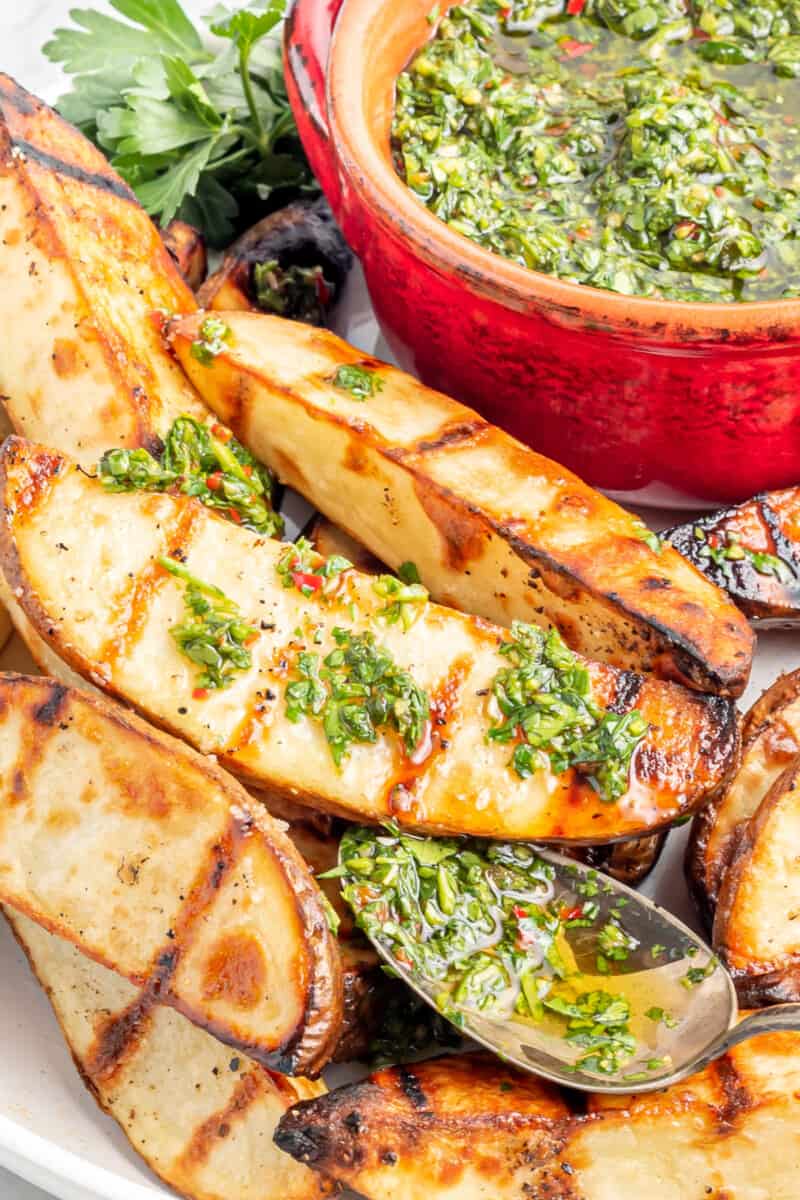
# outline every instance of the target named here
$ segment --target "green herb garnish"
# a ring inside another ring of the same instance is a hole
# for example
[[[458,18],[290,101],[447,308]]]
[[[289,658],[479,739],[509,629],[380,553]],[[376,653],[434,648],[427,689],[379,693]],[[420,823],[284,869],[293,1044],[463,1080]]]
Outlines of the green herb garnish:
[[[523,779],[547,767],[558,775],[572,767],[581,767],[602,800],[613,803],[627,791],[632,756],[649,728],[637,709],[620,715],[603,709],[592,701],[588,670],[566,646],[556,630],[545,631],[516,621],[512,626],[511,639],[501,644],[500,651],[512,665],[497,672],[491,691],[504,719],[489,728],[488,739],[503,743],[516,743],[510,764]]]
[[[214,360],[225,348],[225,343],[230,341],[232,334],[229,326],[220,318],[213,316],[207,316],[200,325],[199,337],[192,341],[190,348],[191,355],[204,365],[210,365]]]
[[[173,626],[170,632],[183,655],[202,669],[196,680],[197,690],[227,688],[238,674],[252,666],[252,656],[248,647],[258,636],[258,630],[243,620],[237,605],[216,586],[203,581],[192,574],[181,564],[170,558],[160,557],[157,562],[166,570],[186,584],[184,599],[188,617],[183,623]]]
[[[766,552],[754,551],[743,545],[736,534],[731,531],[726,531],[722,534],[707,534],[699,525],[694,528],[694,539],[701,543],[696,552],[699,558],[707,559],[720,569],[727,580],[733,581],[733,568],[736,563],[747,563],[759,574],[774,577],[783,583],[792,583],[795,579],[795,572],[792,566],[777,556]]]
[[[255,263],[253,267],[253,287],[258,306],[263,311],[319,325],[324,324],[328,303],[335,290],[335,284],[325,279],[321,266],[305,267],[295,264],[284,267],[276,259],[261,263]]]
[[[410,674],[396,665],[389,651],[379,645],[369,631],[360,634],[338,627],[332,631],[337,646],[320,662],[319,655],[305,652],[299,655],[296,667],[297,677],[286,689],[286,712],[289,719],[296,722],[311,717],[321,722],[337,767],[348,757],[353,743],[376,743],[379,730],[392,729],[401,737],[407,754],[413,754],[423,736],[429,716],[429,701],[426,692],[417,685]]]
[[[335,580],[345,571],[352,568],[352,563],[341,555],[321,556],[308,539],[301,537],[285,550],[278,562],[276,568],[285,588],[295,587],[307,597],[330,590],[331,581]]]
[[[212,34],[226,40],[223,50],[212,49],[175,0],[111,0],[111,7],[127,21],[90,9],[71,10],[75,28],[58,28],[43,49],[46,56],[73,77],[71,90],[58,101],[58,110],[107,154],[113,166],[130,183],[146,210],[165,225],[176,215],[202,229],[214,245],[226,245],[251,208],[263,206],[277,189],[316,190],[296,130],[285,88],[277,27],[284,13],[284,0],[266,0],[259,13],[249,8],[231,14],[218,5],[205,20]]]
[[[400,578],[390,575],[380,575],[373,583],[373,590],[380,598],[388,601],[377,613],[389,624],[400,623],[406,632],[423,612],[429,598],[428,590],[418,582],[405,582]]]
[[[373,370],[354,364],[340,366],[337,370],[331,380],[333,386],[349,392],[355,399],[363,401],[374,396],[384,388],[384,379]]]
[[[283,530],[283,519],[272,507],[273,477],[222,425],[209,427],[187,415],[176,420],[166,436],[160,457],[156,458],[144,449],[114,449],[105,453],[98,466],[98,474],[105,489],[112,492],[143,491],[170,491],[193,496],[209,507],[248,529],[267,536],[279,535]]]
[[[716,970],[719,965],[719,960],[715,957],[711,957],[704,966],[696,967],[690,967],[684,976],[680,980],[682,986],[689,990],[698,985],[711,976]]]
[[[654,553],[658,554],[662,551],[664,544],[661,538],[654,532],[642,523],[638,523],[634,529],[634,535],[648,546]]]
[[[646,1011],[645,1016],[652,1021],[663,1024],[670,1029],[677,1027],[679,1021],[668,1013],[661,1007],[657,1006],[653,1006]]]

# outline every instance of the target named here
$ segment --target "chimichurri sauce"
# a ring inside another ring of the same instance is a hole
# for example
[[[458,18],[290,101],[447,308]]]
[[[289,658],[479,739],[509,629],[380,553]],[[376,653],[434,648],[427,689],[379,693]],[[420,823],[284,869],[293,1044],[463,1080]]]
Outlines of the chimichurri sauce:
[[[467,1012],[534,1023],[568,1044],[575,1069],[630,1080],[646,1079],[670,1066],[659,1051],[660,1031],[676,1029],[682,1019],[667,1004],[703,983],[716,969],[716,959],[699,964],[697,946],[690,942],[672,947],[642,944],[625,926],[626,897],[615,892],[599,873],[578,868],[567,891],[552,866],[527,844],[416,837],[393,829],[350,828],[342,839],[339,868],[329,874],[342,879],[342,895],[354,912],[357,925],[384,948],[434,999],[442,1015],[461,1028]],[[671,986],[642,983],[661,962],[673,964]]]
[[[551,0],[469,0],[440,18],[432,11],[436,33],[398,80],[393,142],[397,170],[420,199],[456,231],[529,268],[626,294],[710,302],[766,300],[800,295],[800,0]]]

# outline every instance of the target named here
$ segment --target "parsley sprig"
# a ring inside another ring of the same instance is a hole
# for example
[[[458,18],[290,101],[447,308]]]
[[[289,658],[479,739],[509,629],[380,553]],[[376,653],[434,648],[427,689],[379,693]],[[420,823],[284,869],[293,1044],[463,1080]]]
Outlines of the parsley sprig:
[[[58,110],[107,153],[113,165],[133,188],[146,210],[165,225],[176,215],[201,228],[216,246],[229,241],[249,204],[267,200],[276,189],[316,190],[297,135],[286,93],[276,27],[284,15],[285,0],[268,0],[234,13],[219,3],[204,20],[211,33],[226,43],[220,52],[208,45],[206,35],[191,22],[177,0],[110,0],[112,8],[128,21],[87,8],[71,10],[74,27],[57,28],[42,52],[72,76],[72,89],[58,101]]]
[[[181,564],[170,558],[159,557],[159,564],[172,575],[182,580],[186,585],[184,597],[187,614],[185,621],[172,627],[170,632],[182,654],[203,669],[197,677],[195,693],[210,689],[224,689],[232,683],[237,673],[248,669],[252,664],[252,656],[248,647],[258,636],[258,631],[243,620],[237,605],[221,589],[194,576]]]
[[[310,717],[321,722],[337,768],[348,756],[354,743],[375,743],[380,729],[390,728],[398,733],[408,754],[412,754],[422,738],[429,715],[429,701],[426,692],[417,685],[410,673],[398,667],[389,651],[377,645],[374,635],[369,632],[358,634],[338,626],[332,631],[336,646],[320,663],[319,654],[300,652],[296,666],[297,678],[286,688],[286,715],[293,722]]]
[[[188,416],[182,416],[174,422],[165,439],[163,452],[158,459],[143,449],[114,448],[104,454],[98,466],[98,474],[106,490],[114,492],[133,491],[173,491],[192,496],[235,522],[255,532],[269,536],[283,532],[283,519],[272,507],[273,480],[271,474],[221,425],[209,427]]]
[[[488,739],[502,743],[516,743],[510,764],[523,779],[548,765],[558,775],[572,767],[580,767],[602,800],[614,803],[628,788],[630,765],[634,752],[649,728],[638,709],[621,714],[605,710],[592,700],[588,670],[566,646],[556,630],[544,631],[535,626],[514,622],[510,638],[499,649],[511,665],[497,672],[491,690],[503,718],[489,727]]]

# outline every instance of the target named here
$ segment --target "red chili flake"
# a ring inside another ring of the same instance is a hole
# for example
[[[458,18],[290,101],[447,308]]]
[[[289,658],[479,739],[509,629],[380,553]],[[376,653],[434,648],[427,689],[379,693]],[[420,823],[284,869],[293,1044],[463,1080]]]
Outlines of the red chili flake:
[[[228,511],[228,516],[234,523],[241,524],[242,520],[241,514],[236,510],[231,507]]]
[[[788,126],[795,124],[795,118],[789,114],[783,115],[783,123]]]
[[[227,442],[231,440],[232,434],[227,428],[215,422],[210,429],[216,438],[223,442]]]
[[[248,478],[252,476],[253,472],[253,467],[249,465],[243,465],[243,472]]]
[[[694,239],[699,232],[699,225],[695,222],[691,220],[682,220],[676,224],[674,231],[677,236],[686,239]]]
[[[584,55],[595,48],[595,43],[580,42],[572,38],[565,38],[560,44],[560,48],[562,52],[561,59],[572,59]]]
[[[513,908],[513,912],[518,920],[527,919],[528,915],[529,915],[526,909],[516,904]]]
[[[247,647],[253,644],[257,640],[259,636],[258,632],[254,630],[253,632],[244,639],[243,645]]]
[[[717,185],[714,189],[715,193],[719,199],[724,197],[726,189],[721,185]]]
[[[323,586],[323,580],[321,576],[299,571],[293,571],[291,575],[292,580],[296,587],[300,590],[307,588],[313,591],[318,591]]]
[[[209,690],[203,687],[196,687],[192,693],[192,698],[196,700],[204,700],[208,698],[209,694]]]
[[[550,136],[558,136],[566,131],[572,126],[572,119],[565,119],[559,123],[548,127],[545,132]]]
[[[397,960],[405,965],[410,966],[412,965],[410,959],[404,950],[400,949],[395,952],[395,957]]]
[[[585,6],[586,0],[568,0],[566,11],[570,15],[579,15],[583,10]]]
[[[323,276],[320,273],[315,280],[315,288],[317,297],[321,304],[327,305],[330,299],[330,291]]]
[[[206,485],[210,490],[215,491],[219,490],[222,485],[222,473],[219,471],[215,471],[206,478]]]
[[[711,35],[706,32],[700,28],[697,27],[693,29],[693,38],[702,41],[709,40]]]
[[[560,919],[563,921],[568,921],[577,919],[581,917],[583,910],[582,905],[577,905],[570,908],[562,908],[560,915]]]

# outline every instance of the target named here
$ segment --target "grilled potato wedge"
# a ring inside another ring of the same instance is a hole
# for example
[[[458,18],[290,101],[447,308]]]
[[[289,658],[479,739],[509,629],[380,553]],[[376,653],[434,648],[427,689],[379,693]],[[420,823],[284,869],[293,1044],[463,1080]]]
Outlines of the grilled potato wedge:
[[[158,438],[182,411],[203,419],[207,412],[178,365],[165,354],[153,312],[187,313],[196,310],[195,301],[153,225],[131,192],[102,155],[82,134],[7,76],[0,76],[0,269],[4,284],[0,298],[0,322],[6,330],[18,329],[21,319],[30,325],[25,335],[5,337],[0,362],[0,386],[16,431],[47,440],[91,468],[106,449],[116,445],[156,448]]]
[[[222,263],[203,285],[198,295],[199,303],[206,309],[265,311],[322,325],[339,297],[353,261],[353,256],[335,222],[327,200],[320,198],[315,200],[301,199],[269,214],[239,237],[226,252]]]
[[[259,314],[232,313],[225,317],[232,339],[210,365],[200,364],[190,351],[203,317],[178,319],[167,327],[170,344],[205,401],[253,452],[312,503],[394,569],[410,558],[436,600],[508,626],[513,618],[557,626],[570,646],[588,657],[627,669],[652,670],[704,691],[739,695],[748,681],[754,637],[733,603],[668,546],[656,553],[643,539],[648,534],[642,523],[563,468],[522,445],[463,406],[392,367],[374,360],[327,332]],[[340,367],[353,364],[368,369],[381,387],[365,402],[332,382]]]
[[[718,586],[726,591],[746,616],[760,627],[787,627],[800,623],[800,487],[758,495],[744,504],[702,517],[690,523],[676,527],[663,535],[681,553]]]
[[[276,1148],[272,1139],[278,1119],[296,1102],[317,1097],[325,1091],[324,1085],[273,1073],[251,1059],[238,1055],[174,1010],[153,1004],[153,997],[84,955],[70,944],[10,908],[5,914],[49,998],[80,1075],[102,1109],[117,1121],[133,1147],[163,1181],[191,1200],[263,1200],[267,1194],[286,1200],[319,1200],[333,1189],[321,1177]]]
[[[587,778],[571,769],[557,776],[545,767],[523,780],[509,767],[509,748],[485,738],[491,719],[489,694],[495,674],[508,661],[498,652],[505,632],[480,619],[427,603],[410,629],[381,620],[383,605],[370,577],[347,571],[332,597],[284,587],[276,568],[286,546],[257,536],[217,516],[186,495],[111,493],[57,453],[10,437],[0,453],[0,495],[6,508],[0,543],[5,600],[71,668],[225,764],[253,786],[346,817],[378,822],[388,817],[422,832],[598,843],[654,832],[695,808],[724,783],[737,753],[738,731],[734,706],[727,699],[701,696],[675,685],[592,663],[586,664],[595,701],[620,713],[636,708],[650,726],[635,754],[627,792],[615,803],[603,803]],[[356,632],[376,630],[398,666],[409,671],[431,698],[433,718],[426,755],[408,759],[394,733],[378,734],[376,744],[357,744],[337,771],[320,722],[287,719],[283,694],[303,647],[325,654],[334,646],[333,630],[344,623]],[[251,649],[252,663],[229,687],[193,699],[196,667],[181,655],[169,631],[184,615],[184,585],[157,564],[163,554],[178,555],[190,573],[221,588],[260,634]]]
[[[571,852],[576,859],[598,868],[630,886],[635,886],[646,878],[657,863],[666,841],[666,833],[661,833],[650,836],[596,847],[575,847]],[[318,514],[313,520],[307,532],[317,551],[325,556],[338,555],[345,557],[364,573],[378,573],[388,569],[359,543],[326,518]]]
[[[742,830],[722,884],[713,927],[713,945],[733,977],[741,1002],[749,1006],[800,1000],[800,872],[798,868],[798,847],[800,843],[800,754],[773,785]]]
[[[173,219],[161,233],[162,238],[182,278],[193,291],[197,291],[205,279],[207,272],[207,253],[205,239],[200,230],[181,220]]]
[[[338,962],[317,888],[295,849],[276,823],[226,774],[186,747],[100,699],[51,681],[5,674],[0,677],[0,718],[3,728],[0,768],[0,901],[16,909],[215,1034],[221,1040],[286,1073],[316,1073],[329,1058],[340,1028],[341,984]]]
[[[743,724],[743,746],[740,766],[719,799],[708,806],[695,818],[687,848],[686,867],[689,886],[699,910],[710,929],[722,884],[737,848],[738,839],[771,787],[800,751],[800,670],[779,678],[750,709]]]
[[[662,1092],[636,1097],[590,1097],[588,1113],[575,1113],[566,1094],[481,1054],[441,1059],[387,1070],[292,1108],[280,1121],[275,1139],[280,1148],[369,1200],[627,1200],[637,1195],[658,1200],[795,1200],[800,1162],[800,1034],[772,1034],[748,1041],[701,1073]]]

